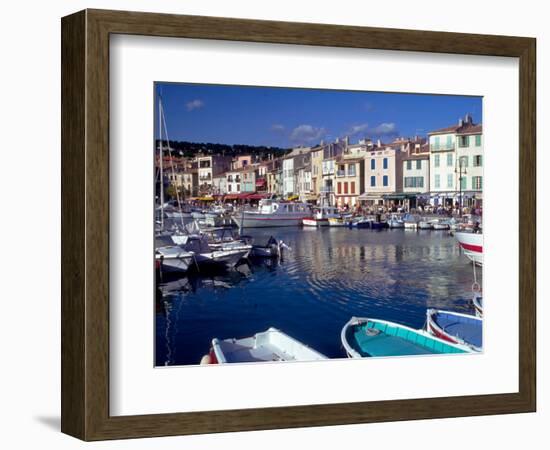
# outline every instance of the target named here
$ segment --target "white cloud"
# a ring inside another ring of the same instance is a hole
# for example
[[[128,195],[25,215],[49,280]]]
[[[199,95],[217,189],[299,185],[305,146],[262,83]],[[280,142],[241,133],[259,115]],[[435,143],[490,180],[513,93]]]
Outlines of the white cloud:
[[[324,127],[316,127],[307,124],[303,124],[295,128],[294,128],[290,134],[289,139],[295,144],[306,144],[314,142],[321,139],[322,137],[326,135],[327,131]]]
[[[368,132],[368,123],[362,123],[364,124],[360,124],[351,126],[345,134],[346,135],[351,137],[355,136],[359,134],[364,134]]]
[[[186,105],[187,111],[194,111],[192,110],[203,108],[205,104],[204,103],[202,100],[198,99],[194,99],[194,100],[187,102]]]
[[[283,133],[285,132],[285,128],[283,125],[279,124],[273,124],[271,127],[271,131],[278,133]]]
[[[365,137],[367,136],[374,137],[395,136],[399,134],[397,127],[395,123],[382,123],[374,127],[370,127],[368,123],[364,123],[351,126],[346,132],[345,135],[352,137],[357,136]]]
[[[397,128],[395,123],[382,123],[377,126],[371,129],[370,133],[375,136],[390,136],[397,135],[398,133]]]

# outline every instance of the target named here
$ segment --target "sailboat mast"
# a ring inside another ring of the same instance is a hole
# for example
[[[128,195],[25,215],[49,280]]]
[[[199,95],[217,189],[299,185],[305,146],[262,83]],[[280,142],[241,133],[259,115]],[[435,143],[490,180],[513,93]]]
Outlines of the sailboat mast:
[[[158,108],[159,124],[159,151],[160,155],[159,159],[160,181],[160,201],[161,209],[160,207],[161,215],[161,230],[164,230],[164,187],[163,164],[163,155],[162,132],[162,107],[161,98],[159,94],[159,104]]]

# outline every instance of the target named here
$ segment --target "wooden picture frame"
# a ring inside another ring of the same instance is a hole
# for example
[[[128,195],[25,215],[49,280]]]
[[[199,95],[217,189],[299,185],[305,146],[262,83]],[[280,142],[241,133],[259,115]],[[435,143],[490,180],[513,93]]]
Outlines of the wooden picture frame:
[[[94,440],[285,428],[525,412],[536,411],[536,110],[535,104],[536,40],[531,38],[343,26],[98,10],[86,10],[62,18],[62,432],[86,440]],[[280,407],[253,409],[130,416],[109,416],[109,35],[118,33],[139,35],[391,50],[513,57],[519,58],[520,83],[519,120],[520,127],[519,148],[520,191],[522,220],[519,225],[519,358],[519,393]]]

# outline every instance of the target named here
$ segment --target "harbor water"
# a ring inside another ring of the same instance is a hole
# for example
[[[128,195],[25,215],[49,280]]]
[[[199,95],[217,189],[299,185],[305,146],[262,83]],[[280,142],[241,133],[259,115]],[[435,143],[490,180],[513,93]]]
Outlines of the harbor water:
[[[247,229],[246,234],[254,236],[256,244],[264,244],[271,235],[285,242],[292,250],[285,252],[282,260],[259,260],[240,265],[237,269],[223,272],[194,274],[159,284],[156,301],[156,327],[155,362],[156,366],[175,365],[197,365],[210,348],[212,339],[242,338],[275,327],[331,358],[346,358],[340,339],[340,330],[352,316],[376,318],[400,323],[418,329],[424,326],[427,308],[436,308],[474,314],[470,304],[474,277],[472,263],[462,254],[454,238],[445,231],[423,231],[396,229],[374,230],[326,227],[314,228],[289,227],[266,229]],[[477,279],[481,284],[481,268],[476,268]]]

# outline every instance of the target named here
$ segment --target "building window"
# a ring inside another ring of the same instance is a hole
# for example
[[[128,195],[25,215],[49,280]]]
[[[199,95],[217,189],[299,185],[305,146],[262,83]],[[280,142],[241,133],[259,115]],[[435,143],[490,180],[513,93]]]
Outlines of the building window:
[[[434,150],[439,150],[440,148],[440,137],[438,136],[436,136],[434,142]]]
[[[475,146],[481,146],[481,135],[475,135]]]
[[[237,184],[237,189],[235,190],[240,191],[240,184]]]
[[[371,159],[371,170],[375,170],[375,165],[376,167],[375,160],[375,159]]]
[[[348,182],[344,182],[344,194],[348,194]]]
[[[421,169],[422,161],[420,160],[416,160],[416,169],[419,170]]]
[[[348,167],[348,176],[354,176],[356,175],[355,168],[355,164],[350,164]]]
[[[406,168],[407,170],[411,170],[412,168],[412,162],[411,160],[407,160],[406,163]]]
[[[371,176],[370,186],[373,187],[377,186],[376,185],[376,178],[375,176]]]
[[[447,149],[451,149],[452,147],[452,136],[450,135],[448,135],[446,139],[446,147]]]
[[[232,190],[232,185],[228,185],[228,192],[231,192]]]
[[[351,194],[355,194],[355,182],[350,182],[350,192]]]
[[[467,178],[468,177],[464,176],[460,178],[460,182],[461,190],[466,190],[467,188]]]
[[[434,167],[436,167],[436,168],[440,167],[440,155],[435,155],[434,158]]]
[[[461,156],[459,159],[459,166],[464,167],[468,167],[468,156]]]
[[[447,156],[447,166],[449,167],[453,166],[453,155],[452,153],[448,153]]]
[[[437,174],[435,176],[435,188],[440,188],[440,176],[441,175]]]
[[[388,177],[389,176],[385,175],[383,177],[383,186],[388,186]]]
[[[388,160],[387,158],[383,158],[383,169],[387,169],[388,167]]]
[[[459,139],[459,146],[462,147],[468,147],[469,145],[469,136],[460,136]]]
[[[475,155],[473,158],[473,165],[474,167],[478,167],[482,166],[482,155]]]
[[[339,182],[337,184],[337,193],[340,194],[342,193],[342,184],[343,183]]]
[[[448,174],[447,177],[447,188],[452,188],[453,186],[453,174]]]
[[[480,176],[474,176],[476,177],[472,177],[472,189],[477,190],[481,190],[482,188],[482,177]]]

